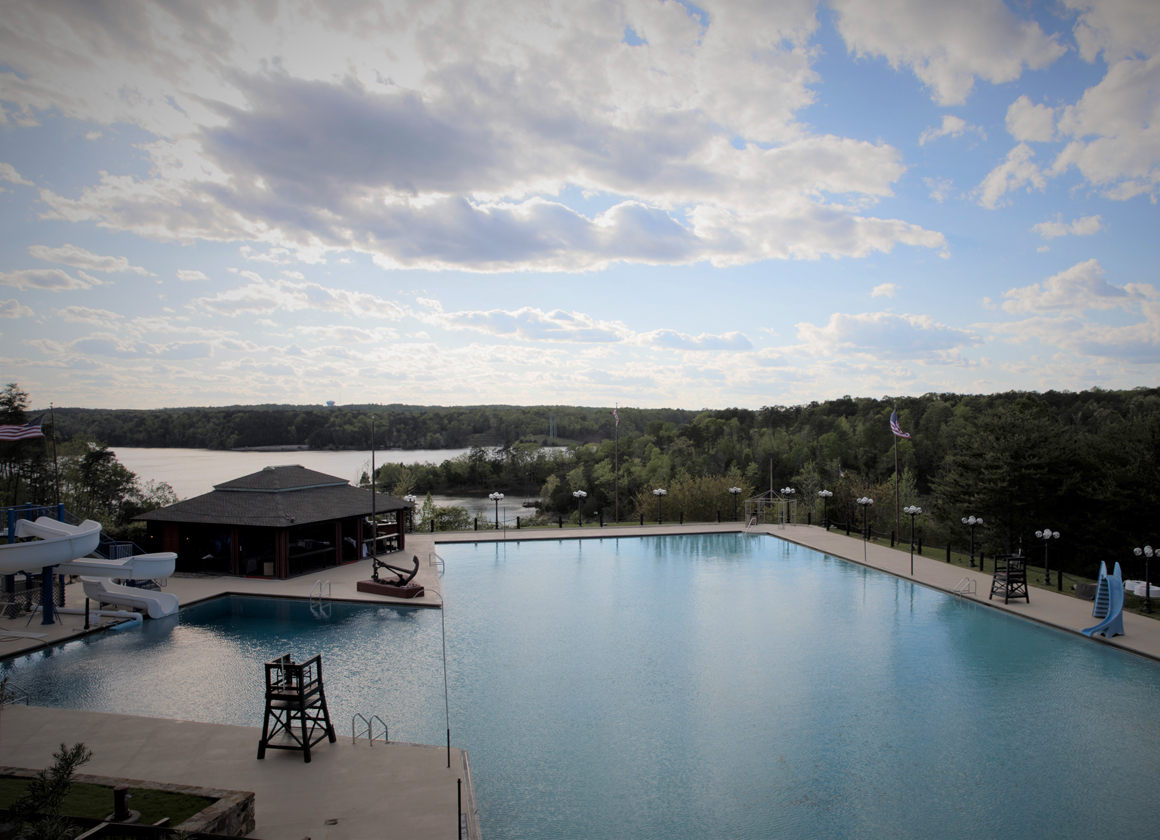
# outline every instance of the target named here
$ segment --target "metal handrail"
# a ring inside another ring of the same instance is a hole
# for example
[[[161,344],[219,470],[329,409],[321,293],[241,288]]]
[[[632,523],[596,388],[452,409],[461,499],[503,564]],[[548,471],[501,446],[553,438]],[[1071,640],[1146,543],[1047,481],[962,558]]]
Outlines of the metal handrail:
[[[360,713],[356,713],[352,718],[351,726],[352,728],[352,746],[356,741],[357,737],[356,722],[361,719],[366,726],[366,731],[369,744],[372,748],[375,740],[373,732],[373,722],[377,721],[383,726],[383,744],[389,744],[389,733],[387,725],[377,714],[372,714],[369,719]]]
[[[8,678],[3,681],[3,689],[0,693],[0,707],[7,705],[13,705],[23,700],[26,706],[30,705],[30,695],[28,691],[18,684]]]
[[[960,597],[967,595],[977,595],[976,581],[972,578],[965,577],[954,587],[953,596]]]
[[[317,590],[319,603],[321,604],[324,598],[332,597],[331,588],[331,583],[329,579],[325,581],[318,579],[312,588],[309,597],[310,602],[313,603],[315,598],[315,593]]]
[[[434,550],[429,553],[429,566],[438,564],[443,572],[445,570],[445,562],[443,558],[438,555]]]

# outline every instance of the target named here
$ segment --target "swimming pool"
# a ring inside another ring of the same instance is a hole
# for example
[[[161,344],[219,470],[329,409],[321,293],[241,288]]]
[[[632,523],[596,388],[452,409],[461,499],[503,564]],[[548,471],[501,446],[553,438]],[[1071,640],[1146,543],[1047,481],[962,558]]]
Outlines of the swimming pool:
[[[470,751],[483,831],[489,839],[575,838],[1062,837],[1149,835],[1156,823],[1150,811],[1160,784],[1160,739],[1157,729],[1160,665],[769,537],[710,535],[444,546],[452,741]],[[261,715],[258,662],[285,651],[323,652],[332,711],[340,729],[353,711],[386,713],[393,739],[441,744],[444,736],[439,616],[433,611],[334,607],[329,620],[248,601],[214,606],[220,616],[185,614],[171,627],[76,644],[10,664],[39,704],[254,724]],[[218,681],[205,700],[189,692],[207,677]],[[280,609],[289,621],[273,625],[267,611]]]

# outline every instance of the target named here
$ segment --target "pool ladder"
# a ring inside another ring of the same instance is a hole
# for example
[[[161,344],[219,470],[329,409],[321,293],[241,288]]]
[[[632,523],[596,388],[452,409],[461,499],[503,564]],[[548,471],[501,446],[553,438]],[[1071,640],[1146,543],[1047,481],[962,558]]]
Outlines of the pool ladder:
[[[331,582],[328,580],[325,581],[318,579],[311,591],[309,598],[309,604],[313,615],[317,618],[330,618],[331,610],[332,605],[324,600],[331,598]]]
[[[962,597],[966,595],[977,595],[976,584],[975,579],[965,577],[954,587],[953,595],[957,597]]]
[[[429,565],[438,565],[441,573],[445,571],[445,560],[432,550],[429,554]]]
[[[369,719],[360,713],[356,713],[352,718],[352,745],[356,742],[357,734],[362,731],[357,729],[357,722],[361,720],[365,726],[365,730],[369,745],[373,747],[375,739],[373,732],[373,722],[377,722],[383,727],[382,740],[384,744],[389,744],[389,737],[387,724],[377,715],[372,714]]]

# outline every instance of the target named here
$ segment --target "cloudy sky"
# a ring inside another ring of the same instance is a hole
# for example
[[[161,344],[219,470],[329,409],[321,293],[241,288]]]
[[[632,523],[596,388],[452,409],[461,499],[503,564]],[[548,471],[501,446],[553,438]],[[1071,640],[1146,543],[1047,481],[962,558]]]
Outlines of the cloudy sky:
[[[0,374],[31,392],[35,405],[142,407],[270,402],[545,403],[709,407],[792,404],[836,396],[1160,385],[1160,4],[1151,0],[853,0],[699,3],[654,0],[535,2],[195,2],[6,0],[0,4]]]

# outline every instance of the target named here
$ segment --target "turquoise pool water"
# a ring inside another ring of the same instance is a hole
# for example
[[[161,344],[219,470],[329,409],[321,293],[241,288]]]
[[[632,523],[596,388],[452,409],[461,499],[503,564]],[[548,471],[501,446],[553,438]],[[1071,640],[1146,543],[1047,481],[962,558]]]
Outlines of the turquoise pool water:
[[[770,538],[716,535],[444,546],[452,742],[470,750],[483,831],[488,839],[601,838],[1053,837],[1155,836],[1153,809],[1160,786],[1160,665]],[[440,629],[436,611],[334,606],[328,619],[302,605],[234,599],[186,611],[181,618],[7,663],[40,704],[250,724],[260,721],[260,661],[283,652],[323,653],[331,707],[341,732],[354,711],[383,715],[394,739],[440,744],[444,738]]]

